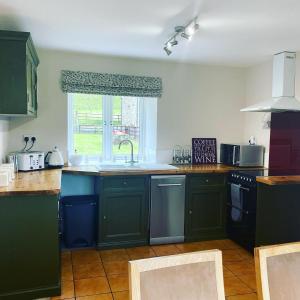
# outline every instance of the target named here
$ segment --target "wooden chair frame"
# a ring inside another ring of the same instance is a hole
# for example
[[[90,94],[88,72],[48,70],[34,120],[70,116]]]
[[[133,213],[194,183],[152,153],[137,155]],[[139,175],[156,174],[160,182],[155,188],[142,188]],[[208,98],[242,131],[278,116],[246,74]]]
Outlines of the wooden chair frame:
[[[257,286],[257,290],[258,300],[270,300],[269,282],[268,278],[267,259],[270,257],[286,254],[297,253],[295,252],[300,252],[300,242],[293,243],[274,245],[255,248],[255,266]]]
[[[167,256],[144,259],[129,262],[129,284],[130,298],[128,299],[135,300],[141,300],[141,288],[140,281],[142,272],[160,269],[170,267],[203,262],[215,262],[216,277],[217,289],[218,300],[225,300],[224,283],[223,276],[222,253],[220,250],[210,250],[208,251],[201,251],[182,254]]]

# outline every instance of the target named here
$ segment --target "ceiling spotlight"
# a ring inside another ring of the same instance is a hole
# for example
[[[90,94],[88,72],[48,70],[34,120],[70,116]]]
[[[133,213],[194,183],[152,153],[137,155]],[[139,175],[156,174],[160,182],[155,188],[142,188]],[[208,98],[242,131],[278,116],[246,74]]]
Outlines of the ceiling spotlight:
[[[178,42],[175,38],[174,40],[169,42],[171,46],[174,46],[178,44]]]
[[[191,36],[185,32],[182,32],[181,35],[183,38],[190,40],[191,38]]]
[[[172,52],[166,45],[164,48],[163,48],[167,55],[169,56]]]
[[[193,23],[189,25],[186,29],[186,33],[191,36],[199,29],[199,24],[198,24],[195,22],[193,22]]]

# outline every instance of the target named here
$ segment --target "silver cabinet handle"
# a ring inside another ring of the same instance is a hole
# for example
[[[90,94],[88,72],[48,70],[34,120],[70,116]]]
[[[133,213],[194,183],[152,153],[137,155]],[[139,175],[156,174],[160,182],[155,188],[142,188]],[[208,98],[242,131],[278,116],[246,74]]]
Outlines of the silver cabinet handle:
[[[182,186],[182,184],[178,183],[172,183],[168,184],[158,184],[157,187],[167,187],[178,186]]]
[[[242,186],[239,184],[239,188],[248,192],[250,191],[250,189]],[[228,183],[226,184],[230,185],[233,183]]]
[[[233,146],[233,163],[232,161],[233,165],[235,165],[236,161],[235,162],[236,158],[236,147],[238,146]]]
[[[189,210],[189,214],[191,215],[192,214],[192,210]]]
[[[251,190],[248,188],[246,188],[242,186],[240,186],[240,189],[244,190],[248,192]]]

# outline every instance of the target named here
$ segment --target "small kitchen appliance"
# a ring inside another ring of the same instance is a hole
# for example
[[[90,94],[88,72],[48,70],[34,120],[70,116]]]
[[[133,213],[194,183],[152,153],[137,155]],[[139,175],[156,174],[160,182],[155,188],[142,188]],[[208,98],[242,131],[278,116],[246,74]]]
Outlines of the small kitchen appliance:
[[[220,162],[224,164],[242,167],[262,167],[264,164],[264,147],[260,145],[238,144],[220,144]]]
[[[156,176],[151,176],[151,196],[150,200],[151,204],[150,215],[150,245],[158,244],[179,243],[184,242],[184,225],[185,191],[185,175],[160,175]]]
[[[44,169],[44,153],[39,151],[33,151],[31,152],[22,152],[16,153],[18,170],[21,171],[30,171]]]
[[[61,153],[57,147],[55,146],[53,150],[48,152],[46,155],[45,159],[45,163],[48,168],[62,168],[64,165],[64,161]]]

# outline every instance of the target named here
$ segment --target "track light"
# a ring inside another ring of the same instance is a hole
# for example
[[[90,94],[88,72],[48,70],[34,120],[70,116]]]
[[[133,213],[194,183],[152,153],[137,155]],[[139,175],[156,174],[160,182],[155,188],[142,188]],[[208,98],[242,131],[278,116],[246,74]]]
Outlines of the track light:
[[[165,44],[165,47],[163,48],[167,55],[169,56],[172,52],[170,49],[172,47],[176,45],[178,45],[177,37],[180,36],[183,38],[190,40],[193,34],[199,29],[199,25],[197,22],[197,16],[186,25],[184,26],[176,26],[175,29],[175,33],[169,38]]]
[[[191,35],[188,34],[184,32],[182,32],[181,35],[183,38],[190,40],[191,39]]]
[[[178,43],[179,42],[175,39],[172,41],[170,41],[170,45],[173,46],[177,45]]]
[[[172,52],[166,45],[164,48],[163,48],[167,55],[169,56]]]

